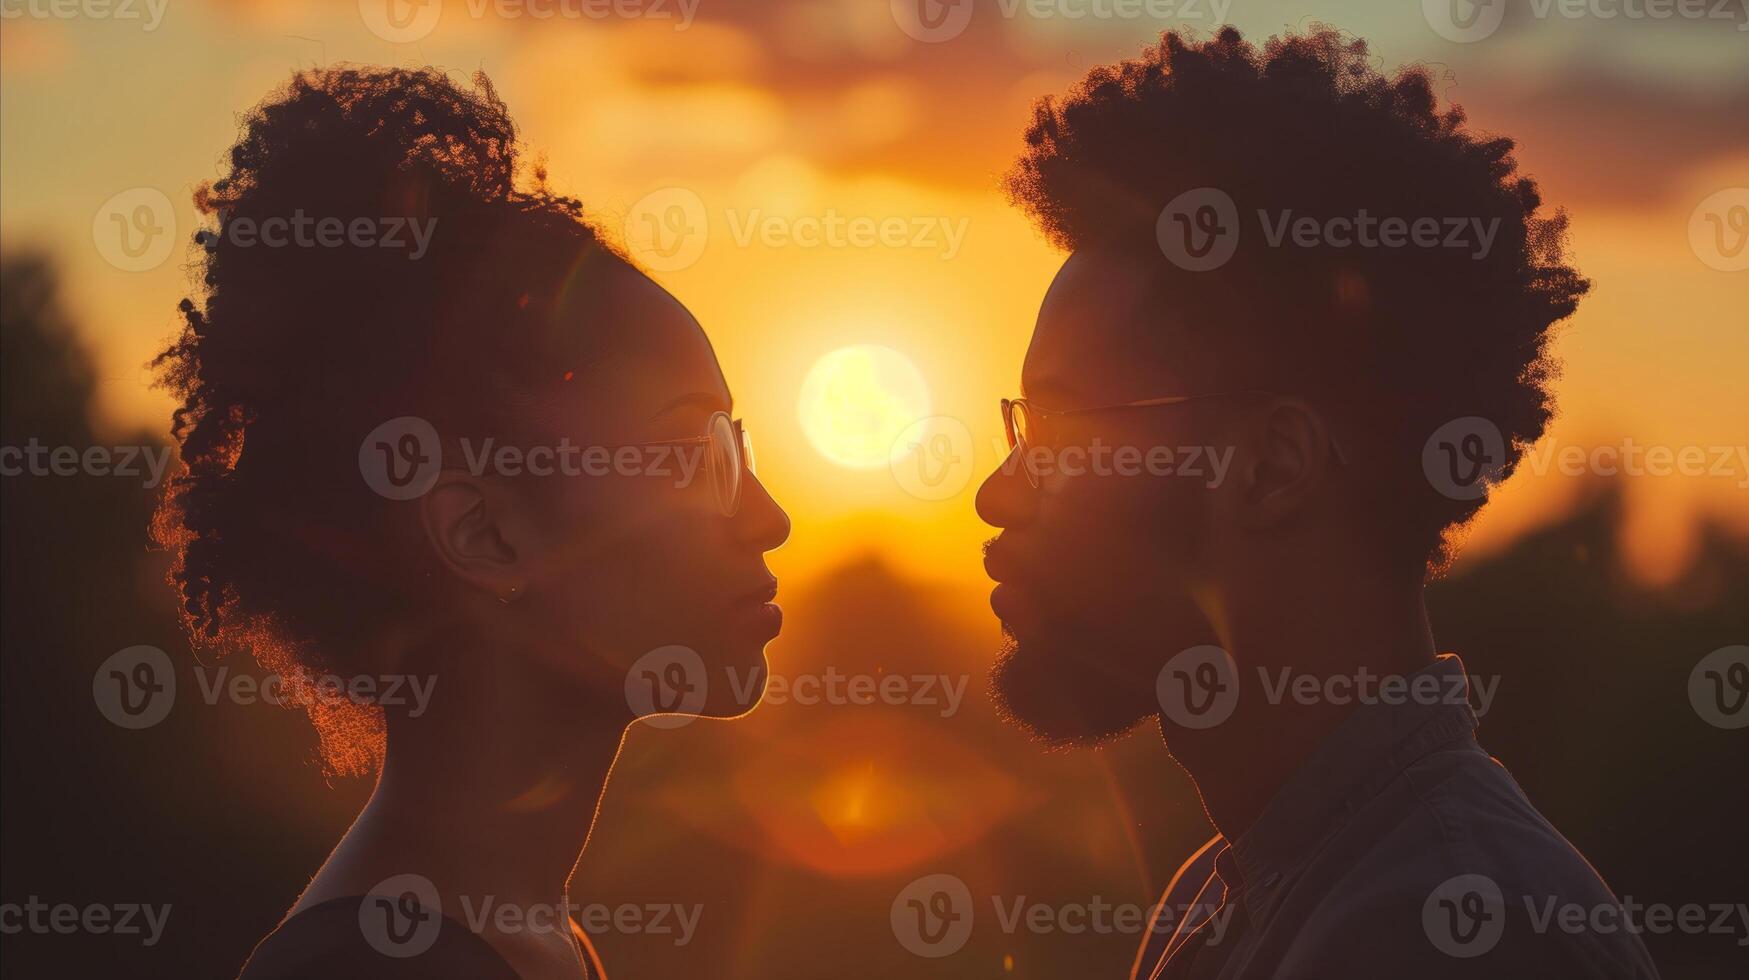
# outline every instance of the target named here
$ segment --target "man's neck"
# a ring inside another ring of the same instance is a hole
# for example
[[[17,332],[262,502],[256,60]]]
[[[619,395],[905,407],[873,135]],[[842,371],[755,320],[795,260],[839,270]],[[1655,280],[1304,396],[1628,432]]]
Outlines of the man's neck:
[[[1298,698],[1281,681],[1310,674],[1319,681],[1316,692],[1328,690],[1324,682],[1334,676],[1409,675],[1433,662],[1437,654],[1419,587],[1390,589],[1349,577],[1331,576],[1313,588],[1228,604],[1222,644],[1238,668],[1240,696],[1233,714],[1224,723],[1202,730],[1163,728],[1170,752],[1195,782],[1210,820],[1224,837],[1233,842],[1252,827],[1282,787],[1356,706],[1320,697]]]

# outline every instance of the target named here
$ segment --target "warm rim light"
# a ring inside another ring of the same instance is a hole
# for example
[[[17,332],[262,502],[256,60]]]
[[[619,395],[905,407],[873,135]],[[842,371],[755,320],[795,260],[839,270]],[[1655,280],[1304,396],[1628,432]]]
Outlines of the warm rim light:
[[[832,463],[855,469],[873,469],[887,466],[895,451],[895,444],[908,425],[930,414],[929,392],[920,372],[908,358],[894,349],[877,345],[860,345],[836,349],[818,359],[810,369],[802,385],[797,407],[801,427],[813,446]]]

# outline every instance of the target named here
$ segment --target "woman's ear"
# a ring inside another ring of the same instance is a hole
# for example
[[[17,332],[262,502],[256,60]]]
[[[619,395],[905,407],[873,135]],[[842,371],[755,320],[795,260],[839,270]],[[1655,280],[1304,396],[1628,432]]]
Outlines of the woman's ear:
[[[526,562],[516,546],[514,500],[506,488],[494,481],[459,469],[447,468],[441,470],[433,487],[420,499],[422,530],[435,556],[451,574],[498,598],[508,600],[526,587]]]

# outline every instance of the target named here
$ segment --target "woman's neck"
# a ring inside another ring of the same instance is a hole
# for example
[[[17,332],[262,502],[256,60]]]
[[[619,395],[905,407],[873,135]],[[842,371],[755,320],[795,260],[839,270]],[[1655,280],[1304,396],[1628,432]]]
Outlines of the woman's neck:
[[[385,765],[371,798],[328,864],[343,860],[347,879],[412,872],[431,879],[449,907],[464,897],[476,910],[486,903],[531,905],[564,902],[568,877],[586,845],[606,782],[628,724],[623,707],[609,704],[592,711],[580,687],[549,678],[464,677],[465,669],[439,673],[427,708],[416,718],[405,712],[390,715]],[[471,663],[504,664],[501,653],[473,658]]]

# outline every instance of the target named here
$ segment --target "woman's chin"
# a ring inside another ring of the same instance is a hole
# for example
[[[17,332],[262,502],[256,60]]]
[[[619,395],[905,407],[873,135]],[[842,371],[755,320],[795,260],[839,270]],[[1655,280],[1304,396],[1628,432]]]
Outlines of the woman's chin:
[[[778,635],[782,628],[783,616],[781,608],[774,602],[749,602],[733,604],[725,617],[724,629],[731,642],[755,642],[760,648]]]
[[[764,641],[755,643],[737,644],[717,661],[712,676],[704,714],[711,717],[724,718],[735,718],[750,712],[761,702],[769,681],[770,669],[764,653]]]

